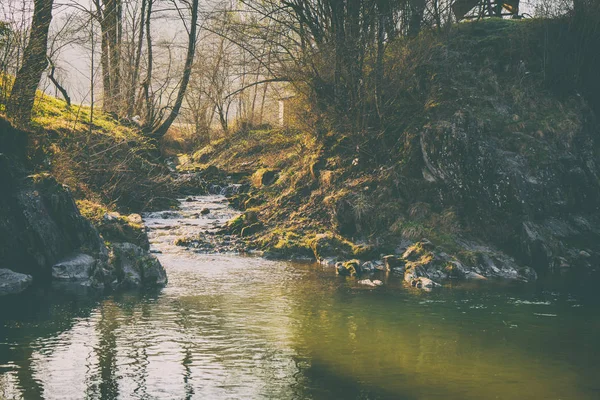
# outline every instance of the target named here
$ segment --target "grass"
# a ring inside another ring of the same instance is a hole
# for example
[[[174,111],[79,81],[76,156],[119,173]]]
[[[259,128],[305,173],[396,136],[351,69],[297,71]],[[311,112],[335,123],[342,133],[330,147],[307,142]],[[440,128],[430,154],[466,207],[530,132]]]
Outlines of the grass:
[[[106,209],[119,209],[127,212],[147,209],[169,207],[172,203],[173,194],[167,169],[157,160],[158,151],[155,143],[142,135],[139,129],[126,125],[95,108],[91,121],[92,111],[89,106],[73,104],[69,107],[65,101],[38,91],[32,114],[32,120],[29,129],[29,157],[36,173],[45,172],[52,174],[61,183],[68,185],[77,200],[87,200]],[[0,92],[6,92],[11,79],[5,77],[0,80]]]

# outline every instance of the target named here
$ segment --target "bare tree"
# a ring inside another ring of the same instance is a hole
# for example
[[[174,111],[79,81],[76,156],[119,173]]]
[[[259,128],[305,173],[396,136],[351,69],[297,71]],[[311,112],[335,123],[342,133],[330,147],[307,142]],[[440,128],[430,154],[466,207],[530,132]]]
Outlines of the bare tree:
[[[27,124],[30,120],[35,98],[36,91],[43,73],[47,65],[47,60],[46,56],[49,28],[52,17],[53,0],[34,0],[34,10],[29,41],[24,53],[23,63],[17,74],[7,106],[7,115],[19,124]]]
[[[183,73],[183,74],[175,102],[168,116],[159,126],[152,130],[151,136],[158,137],[164,136],[178,115],[185,97],[185,93],[190,79],[196,46],[198,17],[199,11],[199,0],[192,0],[190,7],[191,21],[188,28],[188,46]]]

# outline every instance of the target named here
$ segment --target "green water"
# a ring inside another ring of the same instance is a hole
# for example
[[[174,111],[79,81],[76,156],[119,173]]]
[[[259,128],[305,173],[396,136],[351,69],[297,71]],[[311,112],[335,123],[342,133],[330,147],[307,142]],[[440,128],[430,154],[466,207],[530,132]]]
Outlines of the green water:
[[[547,290],[534,286],[497,286],[446,288],[427,293],[403,287],[400,276],[382,276],[384,287],[368,289],[315,265],[283,263],[230,255],[204,255],[168,249],[163,243],[161,259],[169,273],[169,286],[157,292],[123,293],[104,298],[74,291],[35,288],[21,296],[0,298],[0,399],[458,399],[600,399],[600,301],[592,292]],[[155,236],[154,245],[161,246]]]
[[[423,293],[402,288],[400,280],[391,276],[384,287],[373,290],[360,288],[353,282],[314,267],[227,256],[191,256],[170,271],[171,284],[159,293],[127,294],[93,300],[75,293],[58,295],[50,289],[40,290],[32,297],[2,299],[0,338],[0,396],[7,398],[90,399],[210,399],[334,399],[600,399],[599,333],[600,319],[598,303],[560,293],[537,293],[531,288],[457,289]]]

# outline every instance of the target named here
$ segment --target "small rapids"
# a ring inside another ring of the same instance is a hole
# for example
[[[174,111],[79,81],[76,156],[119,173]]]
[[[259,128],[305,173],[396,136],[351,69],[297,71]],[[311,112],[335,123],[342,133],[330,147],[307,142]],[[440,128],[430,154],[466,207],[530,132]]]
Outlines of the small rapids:
[[[230,207],[226,198],[220,194],[201,196],[190,196],[182,200],[178,210],[169,210],[156,212],[144,213],[143,218],[147,228],[152,252],[159,253],[178,253],[186,249],[174,244],[179,239],[197,237],[202,234],[214,234],[230,219],[240,214]],[[219,190],[229,190],[236,186],[228,186]]]

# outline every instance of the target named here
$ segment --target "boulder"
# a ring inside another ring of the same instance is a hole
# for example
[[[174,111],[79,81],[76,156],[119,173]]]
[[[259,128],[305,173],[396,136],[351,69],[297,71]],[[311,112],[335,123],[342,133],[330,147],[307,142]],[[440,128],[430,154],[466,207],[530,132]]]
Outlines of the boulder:
[[[58,183],[54,178],[47,174],[28,175],[22,164],[23,161],[0,154],[0,218],[0,268],[10,268],[17,272],[34,276],[46,277],[51,275],[52,266],[69,255],[84,252],[98,258],[106,258],[108,252],[101,237],[88,220],[81,216],[68,188]],[[26,133],[14,130],[15,135],[26,135]]]
[[[24,274],[18,273],[8,269],[0,269],[0,296],[12,294],[16,294],[21,292],[31,285],[33,279],[31,275]]]
[[[336,265],[336,273],[343,276],[355,276],[359,275],[362,271],[361,269],[361,265],[359,260],[351,260],[343,263],[339,262]]]
[[[96,269],[97,260],[89,255],[80,253],[71,256],[57,263],[52,266],[52,278],[56,280],[76,281],[84,283],[89,283],[94,273],[95,267]]]
[[[166,285],[167,281],[166,271],[155,256],[144,249],[132,243],[117,243],[112,246],[113,253],[111,262],[114,268],[120,287],[130,288],[149,287],[158,287]]]

